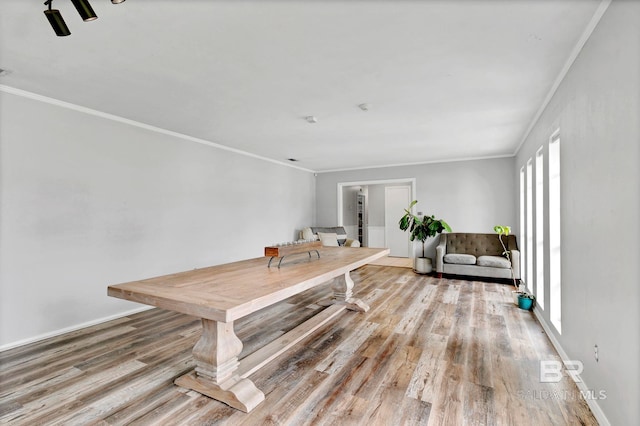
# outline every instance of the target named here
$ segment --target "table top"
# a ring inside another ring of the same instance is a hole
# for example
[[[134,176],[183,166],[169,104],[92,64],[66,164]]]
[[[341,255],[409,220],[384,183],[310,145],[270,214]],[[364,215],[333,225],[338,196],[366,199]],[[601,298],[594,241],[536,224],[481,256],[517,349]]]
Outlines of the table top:
[[[321,284],[389,254],[389,249],[382,248],[320,247],[320,257],[287,259],[280,268],[267,266],[270,258],[263,257],[203,268],[120,284],[108,286],[108,295],[212,320],[227,322],[233,321],[313,287]]]

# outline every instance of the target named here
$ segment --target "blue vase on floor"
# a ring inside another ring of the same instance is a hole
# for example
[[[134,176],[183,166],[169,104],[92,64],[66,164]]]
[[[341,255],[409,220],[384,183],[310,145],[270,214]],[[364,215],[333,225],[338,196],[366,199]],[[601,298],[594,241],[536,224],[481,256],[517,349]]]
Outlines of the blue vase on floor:
[[[518,307],[524,310],[531,310],[532,305],[534,300],[530,298],[522,295],[521,294],[518,298]]]

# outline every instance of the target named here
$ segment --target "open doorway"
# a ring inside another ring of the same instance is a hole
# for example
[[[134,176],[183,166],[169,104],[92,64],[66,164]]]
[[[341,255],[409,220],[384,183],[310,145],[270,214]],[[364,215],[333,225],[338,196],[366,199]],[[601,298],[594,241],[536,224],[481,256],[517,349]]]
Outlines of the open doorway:
[[[410,248],[408,234],[400,231],[396,224],[409,202],[416,198],[416,178],[411,178],[399,179],[378,180],[337,183],[337,218],[339,226],[344,226],[350,238],[361,239],[363,246],[371,247],[387,247],[391,249],[391,256],[406,257],[413,257],[413,252]],[[365,210],[363,215],[361,209],[363,201]]]

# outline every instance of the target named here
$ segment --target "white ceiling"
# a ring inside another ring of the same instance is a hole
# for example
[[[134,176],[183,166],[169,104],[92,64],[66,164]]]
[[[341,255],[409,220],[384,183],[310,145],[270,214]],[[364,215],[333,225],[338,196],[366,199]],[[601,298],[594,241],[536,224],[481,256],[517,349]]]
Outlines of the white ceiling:
[[[100,19],[83,23],[69,0],[53,0],[73,34],[57,38],[45,18],[43,0],[2,0],[0,7],[0,67],[9,71],[0,77],[0,84],[104,112],[278,161],[296,158],[298,167],[318,171],[513,155],[599,6],[601,0],[450,0],[446,1],[270,0],[130,0],[115,6],[108,0],[89,0]],[[309,124],[303,117],[317,116],[317,123]],[[357,107],[364,102],[370,105],[366,112]]]

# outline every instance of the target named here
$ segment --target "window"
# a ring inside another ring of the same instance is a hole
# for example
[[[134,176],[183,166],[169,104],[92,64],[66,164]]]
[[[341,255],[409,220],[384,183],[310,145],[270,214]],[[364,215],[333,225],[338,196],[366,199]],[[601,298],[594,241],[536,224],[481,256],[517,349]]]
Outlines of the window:
[[[521,249],[521,275],[528,291],[532,291],[536,296],[538,309],[548,310],[550,324],[561,334],[561,206],[560,139],[558,129],[549,140],[548,146],[542,146],[536,151],[535,158],[531,158],[520,168],[519,209],[520,239],[523,243]]]
[[[526,168],[526,232],[525,230],[526,238],[526,274],[525,279],[526,285],[529,291],[532,291],[534,279],[533,276],[534,271],[533,268],[533,257],[534,253],[533,240],[533,195],[532,172],[533,167],[532,164],[532,159],[530,158],[527,163]]]
[[[549,249],[550,261],[549,270],[550,274],[549,293],[549,310],[550,320],[560,334],[561,332],[561,235],[560,174],[560,142],[559,131],[552,136],[549,146],[549,164],[548,168],[549,184]]]
[[[525,259],[527,258],[527,254],[525,240],[526,242],[525,219],[525,170],[523,166],[520,170],[520,210],[519,208],[520,222],[519,227],[520,233],[519,242],[520,240],[521,264],[521,278],[524,279],[527,270],[526,265]]]
[[[545,285],[544,278],[545,274],[544,253],[545,249],[544,242],[544,174],[543,168],[544,157],[542,146],[536,153],[535,168],[535,237],[536,243],[535,262],[536,266],[535,293],[537,300],[537,306],[544,310],[545,302]]]

